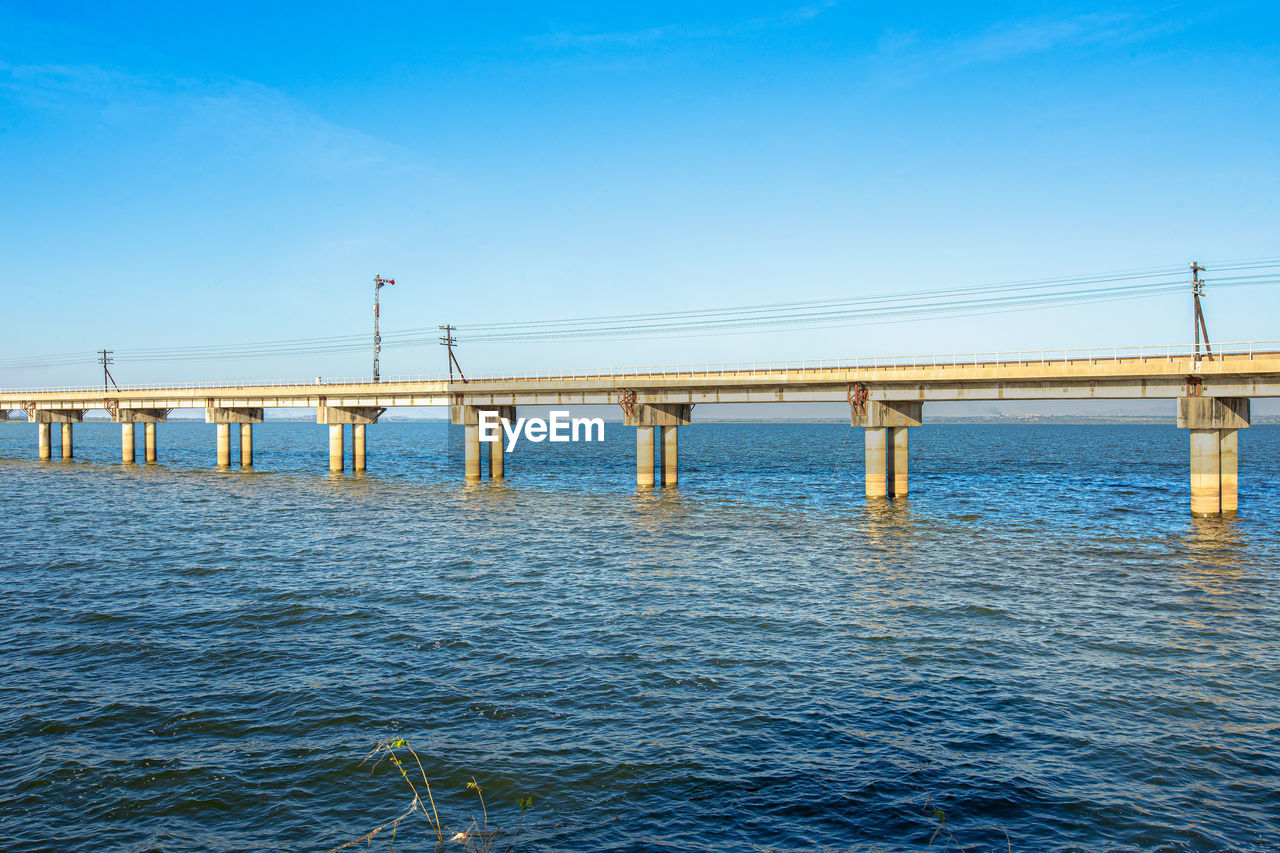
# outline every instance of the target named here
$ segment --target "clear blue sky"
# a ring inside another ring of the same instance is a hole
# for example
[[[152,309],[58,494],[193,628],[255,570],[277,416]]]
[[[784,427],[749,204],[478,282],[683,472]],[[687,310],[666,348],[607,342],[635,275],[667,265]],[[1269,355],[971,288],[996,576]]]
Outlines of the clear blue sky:
[[[370,276],[394,275],[401,283],[384,294],[384,330],[492,320],[519,320],[814,299],[1218,259],[1280,257],[1280,15],[1273,3],[1183,3],[1119,6],[803,3],[572,5],[385,4],[375,13],[350,4],[0,2],[0,280],[3,284],[2,356],[348,334],[370,329]],[[1190,337],[1188,297],[879,327],[648,341],[463,346],[461,359],[474,370],[1179,342]],[[117,365],[120,382],[368,374],[367,353],[290,360]],[[1280,301],[1272,288],[1211,294],[1210,329],[1220,339],[1280,338]],[[84,366],[0,371],[0,386],[95,381],[92,356]],[[438,347],[384,351],[384,374],[438,372],[444,364]]]

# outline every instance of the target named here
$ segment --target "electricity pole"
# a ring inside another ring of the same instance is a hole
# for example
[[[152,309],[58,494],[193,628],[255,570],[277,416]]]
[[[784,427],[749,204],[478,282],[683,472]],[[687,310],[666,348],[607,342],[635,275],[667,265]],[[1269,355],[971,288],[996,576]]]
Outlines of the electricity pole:
[[[96,362],[103,366],[104,376],[104,392],[108,391],[108,382],[118,390],[118,386],[109,371],[108,365],[114,363],[113,352],[105,349],[97,352],[99,352],[99,357]]]
[[[1201,332],[1203,333],[1206,355],[1212,361],[1212,355],[1207,328],[1202,310],[1201,299],[1204,294],[1204,282],[1199,277],[1200,272],[1206,271],[1204,267],[1193,261],[1190,266],[1193,274],[1192,287],[1194,310],[1195,341],[1194,354],[1195,360],[1199,361]]]
[[[455,366],[462,383],[467,381],[453,351],[453,347],[457,344],[457,339],[452,335],[456,328],[451,325],[441,325],[438,328],[445,333],[439,339],[441,345],[446,346],[448,353],[448,363],[451,382],[453,379],[453,373]]]
[[[373,351],[373,381],[376,383],[380,381],[380,345],[381,341],[379,329],[380,309],[380,291],[383,286],[396,284],[394,279],[386,279],[376,274],[374,279],[375,291],[374,320]]]

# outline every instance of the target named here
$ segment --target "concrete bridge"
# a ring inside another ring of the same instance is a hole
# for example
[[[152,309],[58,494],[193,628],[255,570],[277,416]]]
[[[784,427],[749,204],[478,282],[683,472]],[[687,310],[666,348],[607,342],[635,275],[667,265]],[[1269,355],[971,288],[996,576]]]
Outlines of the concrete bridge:
[[[52,458],[54,423],[59,425],[61,457],[73,457],[73,427],[89,410],[104,409],[122,426],[122,460],[136,461],[135,425],[143,425],[145,462],[157,460],[156,429],[174,409],[204,408],[207,422],[216,425],[216,462],[221,467],[230,467],[232,427],[238,435],[239,465],[251,468],[253,424],[262,423],[266,408],[315,408],[317,423],[328,425],[330,470],[339,473],[346,467],[345,427],[350,427],[353,468],[366,468],[366,430],[390,407],[451,406],[452,423],[465,426],[465,478],[478,481],[483,475],[479,418],[487,410],[510,422],[518,406],[618,404],[626,425],[637,428],[637,483],[641,488],[678,483],[678,428],[691,422],[698,403],[847,402],[853,426],[865,428],[867,498],[905,498],[909,488],[909,429],[924,423],[924,404],[937,401],[1127,399],[1168,399],[1176,408],[1178,426],[1190,431],[1190,508],[1197,517],[1236,513],[1237,508],[1237,431],[1250,425],[1250,398],[1280,396],[1280,342],[1215,345],[1212,356],[1182,347],[1149,347],[771,363],[487,375],[460,382],[425,377],[208,385],[0,390],[0,413],[21,410],[37,428],[40,459]],[[489,477],[500,478],[506,473],[503,442],[489,442]]]

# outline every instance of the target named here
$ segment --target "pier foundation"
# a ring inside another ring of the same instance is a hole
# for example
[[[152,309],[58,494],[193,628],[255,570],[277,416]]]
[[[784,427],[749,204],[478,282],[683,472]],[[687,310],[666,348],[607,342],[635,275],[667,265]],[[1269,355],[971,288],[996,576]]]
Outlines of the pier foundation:
[[[122,437],[122,463],[127,464],[133,464],[135,461],[136,445],[134,424],[131,422],[121,423]]]
[[[906,498],[909,491],[909,428],[920,426],[923,418],[922,401],[885,401],[865,400],[851,413],[851,426],[865,427],[865,492],[867,498]]]
[[[345,467],[345,441],[342,426],[351,425],[353,471],[364,472],[366,465],[366,426],[377,423],[379,419],[387,410],[383,407],[330,405],[322,402],[316,409],[317,423],[330,425],[330,471],[336,473],[343,471]],[[336,468],[335,465],[335,439],[336,443]]]
[[[217,428],[217,464],[219,468],[229,468],[231,464],[231,425],[237,425],[241,427],[238,431],[240,442],[241,464],[244,465],[244,455],[247,445],[249,452],[249,463],[246,467],[252,467],[252,436],[250,432],[247,442],[243,427],[264,423],[263,407],[232,407],[209,405],[206,409],[206,422],[216,424]]]
[[[451,424],[464,426],[464,477],[470,481],[480,480],[483,475],[482,467],[485,447],[488,447],[489,477],[495,480],[505,478],[505,431],[499,427],[495,435],[491,433],[492,440],[485,440],[481,433],[480,421],[482,413],[494,413],[485,417],[487,421],[496,416],[500,424],[509,425],[517,419],[515,406],[490,404],[484,405],[455,404],[451,406]]]
[[[52,432],[50,423],[37,423],[38,431],[38,437],[39,459],[43,461],[51,460],[51,434]]]
[[[658,482],[655,470],[655,448],[657,452],[657,467],[663,486],[678,486],[678,427],[691,424],[693,405],[685,403],[665,403],[634,400],[623,406],[623,424],[637,427],[637,487],[654,487]]]
[[[156,423],[153,422],[144,424],[144,444],[145,462],[149,464],[153,464],[157,462],[157,427]]]
[[[242,468],[253,468],[253,425],[250,423],[243,423],[239,425],[239,440],[240,464]]]
[[[1183,397],[1179,399],[1177,426],[1189,430],[1190,444],[1190,502],[1192,516],[1207,517],[1236,514],[1238,510],[1238,430],[1250,427],[1250,399],[1243,398]]]
[[[166,421],[169,413],[169,409],[134,409],[120,408],[112,411],[112,421],[121,424],[122,434],[122,462],[126,464],[134,463],[136,459],[136,424],[143,424],[145,428],[144,454],[146,462],[155,462],[155,429],[157,423]]]

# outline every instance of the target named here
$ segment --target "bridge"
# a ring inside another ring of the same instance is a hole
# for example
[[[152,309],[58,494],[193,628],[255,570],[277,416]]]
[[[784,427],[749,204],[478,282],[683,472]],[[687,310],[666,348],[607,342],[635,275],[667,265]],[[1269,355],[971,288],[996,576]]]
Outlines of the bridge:
[[[122,427],[122,461],[133,464],[136,457],[135,425],[144,426],[144,461],[157,462],[156,429],[176,409],[204,409],[206,422],[216,425],[216,465],[230,468],[233,426],[242,467],[253,467],[253,429],[268,408],[315,408],[317,424],[329,425],[329,470],[345,471],[348,426],[354,471],[367,469],[366,430],[390,407],[450,406],[452,423],[464,426],[464,477],[469,480],[483,479],[482,444],[488,443],[488,475],[496,480],[505,476],[504,442],[481,442],[479,423],[482,411],[513,422],[517,406],[618,404],[625,424],[637,429],[637,483],[639,487],[676,486],[679,475],[679,427],[692,423],[694,406],[701,403],[846,402],[852,425],[865,429],[865,495],[872,499],[904,498],[909,492],[909,430],[924,423],[924,404],[939,401],[1082,400],[1167,399],[1176,404],[1177,424],[1190,432],[1190,510],[1197,516],[1233,515],[1238,509],[1238,430],[1250,427],[1250,398],[1280,396],[1280,341],[1215,344],[1212,355],[1184,346],[1095,348],[1075,350],[789,362],[712,364],[696,366],[492,374],[461,380],[431,377],[165,386],[38,388],[0,390],[0,415],[21,410],[36,427],[39,459],[52,459],[54,423],[59,425],[60,457],[73,457],[73,427],[90,410],[106,410]]]

